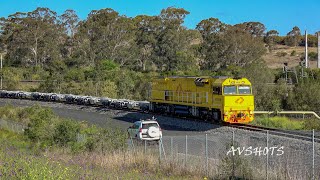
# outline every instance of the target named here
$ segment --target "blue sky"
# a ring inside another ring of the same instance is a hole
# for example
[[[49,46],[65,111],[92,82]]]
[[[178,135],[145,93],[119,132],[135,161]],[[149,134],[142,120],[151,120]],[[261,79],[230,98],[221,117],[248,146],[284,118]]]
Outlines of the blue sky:
[[[85,19],[91,10],[96,10],[104,8],[111,8],[126,16],[133,17],[140,14],[152,15],[156,15],[160,13],[161,9],[172,6],[186,9],[191,13],[186,17],[184,25],[190,28],[195,28],[196,24],[202,20],[211,17],[219,18],[223,22],[230,24],[235,24],[248,21],[258,21],[264,24],[268,30],[274,29],[279,31],[282,36],[291,30],[293,26],[298,26],[303,32],[306,28],[310,34],[320,30],[320,0],[90,0],[92,1],[84,0],[1,0],[0,11],[0,17],[5,17],[16,12],[26,12],[31,11],[39,7],[47,7],[55,11],[60,14],[67,9],[71,9],[75,10],[81,19]]]

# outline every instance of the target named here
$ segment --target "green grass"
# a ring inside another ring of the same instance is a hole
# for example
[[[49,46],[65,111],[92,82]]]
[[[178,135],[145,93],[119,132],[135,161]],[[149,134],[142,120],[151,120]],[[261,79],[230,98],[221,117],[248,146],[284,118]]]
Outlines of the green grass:
[[[286,117],[278,117],[280,116],[271,117],[261,116],[263,117],[258,117],[250,124],[261,126],[273,128],[276,128],[290,130],[302,130],[306,129],[305,126],[305,121],[303,120],[298,120],[290,119]]]
[[[289,130],[315,130],[320,131],[320,120],[318,119],[307,119],[303,120],[295,119],[291,119],[287,117],[283,117],[277,116],[273,117],[261,116],[260,117],[256,117],[255,120],[250,123],[250,124],[260,126],[274,128]]]

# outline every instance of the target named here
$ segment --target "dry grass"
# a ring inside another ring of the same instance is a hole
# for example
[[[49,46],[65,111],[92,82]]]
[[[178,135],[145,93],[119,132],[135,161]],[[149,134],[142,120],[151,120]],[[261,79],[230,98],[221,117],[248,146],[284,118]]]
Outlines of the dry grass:
[[[69,166],[73,166],[75,165],[83,167],[84,169],[93,168],[101,168],[108,172],[113,172],[116,174],[122,174],[128,172],[132,172],[137,173],[146,177],[155,177],[173,179],[204,179],[204,173],[203,169],[198,166],[193,165],[188,167],[183,166],[183,163],[180,162],[171,158],[168,160],[163,159],[160,164],[159,160],[159,156],[157,152],[153,152],[143,153],[143,149],[133,152],[135,151],[120,151],[107,153],[89,152],[82,153],[77,155],[73,155],[67,152],[61,152],[57,151],[51,152],[46,152],[45,156],[52,160],[59,161]]]
[[[276,45],[275,50],[266,53],[263,57],[263,58],[266,62],[269,68],[281,68],[283,67],[283,63],[287,62],[289,66],[290,67],[294,67],[299,65],[301,54],[303,54],[305,49],[305,48],[301,46],[295,47],[291,47],[283,45]],[[316,65],[316,61],[309,61],[310,63],[310,67],[312,68],[316,68],[317,64]],[[308,52],[317,52],[317,48],[315,47],[309,47],[308,50]],[[281,53],[282,52],[288,53],[285,56],[281,57],[278,56],[277,53]],[[294,51],[297,53],[293,56],[291,56],[292,51]]]

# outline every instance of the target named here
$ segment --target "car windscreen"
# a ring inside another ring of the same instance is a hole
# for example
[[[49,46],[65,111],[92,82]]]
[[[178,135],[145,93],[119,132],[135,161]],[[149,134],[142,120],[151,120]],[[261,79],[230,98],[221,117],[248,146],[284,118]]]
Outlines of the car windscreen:
[[[237,94],[237,90],[236,86],[224,86],[224,93],[225,95],[232,94]]]
[[[154,127],[159,127],[157,123],[145,123],[147,124],[142,124],[142,129],[148,129],[148,128],[153,126]]]
[[[250,86],[239,86],[238,89],[239,94],[251,94],[251,90]]]

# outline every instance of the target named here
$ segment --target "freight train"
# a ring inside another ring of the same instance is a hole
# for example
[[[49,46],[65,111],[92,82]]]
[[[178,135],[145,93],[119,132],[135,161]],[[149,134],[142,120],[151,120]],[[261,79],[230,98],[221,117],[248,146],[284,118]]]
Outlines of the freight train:
[[[116,99],[105,97],[82,96],[70,94],[46,93],[18,91],[12,91],[0,90],[0,98],[28,99],[31,100],[44,101],[61,102],[71,104],[94,106],[99,106],[120,109],[135,109],[143,111],[149,111],[158,113],[171,114],[178,116],[191,117],[195,117],[211,121],[216,121],[234,123],[244,123],[251,122],[254,117],[254,98],[252,94],[252,90],[251,83],[245,78],[234,79],[226,77],[213,77],[206,76],[202,77],[166,77],[153,80],[150,92],[150,101],[136,101],[124,99]]]

